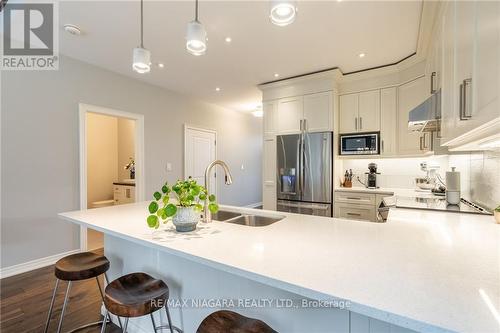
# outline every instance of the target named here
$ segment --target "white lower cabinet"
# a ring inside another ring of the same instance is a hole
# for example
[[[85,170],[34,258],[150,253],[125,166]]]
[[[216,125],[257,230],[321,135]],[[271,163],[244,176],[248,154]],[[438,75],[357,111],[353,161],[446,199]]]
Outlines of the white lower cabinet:
[[[335,202],[335,217],[340,218],[351,219],[365,221],[376,221],[376,213],[375,206],[358,204],[353,204],[339,203]]]
[[[378,222],[378,208],[384,197],[391,196],[393,194],[381,194],[369,193],[359,190],[359,192],[355,191],[335,191],[334,216],[338,218],[350,219],[362,221]]]
[[[113,185],[114,193],[113,198],[116,206],[117,205],[131,203],[135,202],[135,186],[133,185],[129,185],[115,184]]]

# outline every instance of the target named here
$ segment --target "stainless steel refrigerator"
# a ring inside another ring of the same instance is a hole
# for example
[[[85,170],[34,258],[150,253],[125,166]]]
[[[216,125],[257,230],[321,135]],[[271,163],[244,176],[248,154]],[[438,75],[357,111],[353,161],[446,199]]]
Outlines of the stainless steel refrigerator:
[[[277,137],[277,211],[332,217],[332,175],[333,161],[332,132],[310,133],[305,132],[301,134],[283,135]]]

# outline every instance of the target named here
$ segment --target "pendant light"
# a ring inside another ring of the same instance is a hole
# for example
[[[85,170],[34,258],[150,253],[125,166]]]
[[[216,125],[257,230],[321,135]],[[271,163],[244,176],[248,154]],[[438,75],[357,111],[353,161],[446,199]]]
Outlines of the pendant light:
[[[276,0],[271,0],[270,18],[272,23],[278,26],[285,26],[293,23],[296,17],[297,13],[297,9],[295,1]]]
[[[207,47],[207,35],[206,31],[203,26],[198,19],[198,0],[195,0],[195,19],[188,23],[186,39],[186,48],[188,52],[196,56],[199,56],[205,54]]]
[[[151,52],[144,48],[143,41],[143,0],[141,0],[141,7],[140,14],[141,12],[140,25],[141,26],[140,31],[141,38],[140,47],[133,48],[133,63],[132,67],[135,72],[142,74],[150,72],[151,56]]]

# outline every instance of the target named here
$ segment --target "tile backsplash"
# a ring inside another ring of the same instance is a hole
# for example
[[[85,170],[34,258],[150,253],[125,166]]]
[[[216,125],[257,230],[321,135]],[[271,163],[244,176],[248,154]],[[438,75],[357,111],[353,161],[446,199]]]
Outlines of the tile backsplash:
[[[488,151],[480,153],[475,153],[470,155],[470,173],[471,195],[472,200],[482,206],[493,209],[500,205],[500,150],[498,151]]]
[[[392,188],[415,188],[415,177],[425,177],[425,172],[420,170],[420,162],[436,163],[440,167],[438,172],[444,181],[446,171],[450,171],[452,166],[461,173],[461,188],[462,196],[471,200],[487,208],[492,209],[500,204],[500,151],[486,151],[482,152],[466,153],[458,155],[447,155],[411,158],[360,159],[346,159],[342,160],[342,170],[350,169],[354,172],[353,187],[362,187],[364,186],[355,179],[358,175],[363,182],[368,163],[373,162],[377,163],[379,173],[379,183],[381,187]],[[337,179],[335,185],[339,187],[340,179]]]

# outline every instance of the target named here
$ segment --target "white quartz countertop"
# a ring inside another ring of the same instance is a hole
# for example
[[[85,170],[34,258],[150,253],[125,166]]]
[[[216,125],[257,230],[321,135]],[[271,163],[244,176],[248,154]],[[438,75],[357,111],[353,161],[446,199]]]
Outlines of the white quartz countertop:
[[[118,237],[163,251],[247,278],[314,299],[341,298],[351,301],[349,310],[400,326],[424,332],[500,332],[500,225],[495,225],[493,217],[476,215],[417,210],[391,209],[387,223],[375,223],[229,207],[222,208],[259,214],[284,215],[285,219],[265,227],[250,227],[221,222],[202,224],[192,233],[178,234],[168,225],[168,229],[154,233],[146,226],[147,202],[64,213],[58,215],[64,219]]]
[[[431,194],[428,192],[416,191],[415,189],[395,188],[382,188],[384,187],[374,189],[362,187],[355,187],[348,188],[344,187],[338,187],[333,190],[339,192],[360,192],[365,193],[393,195],[414,196],[420,194]]]

